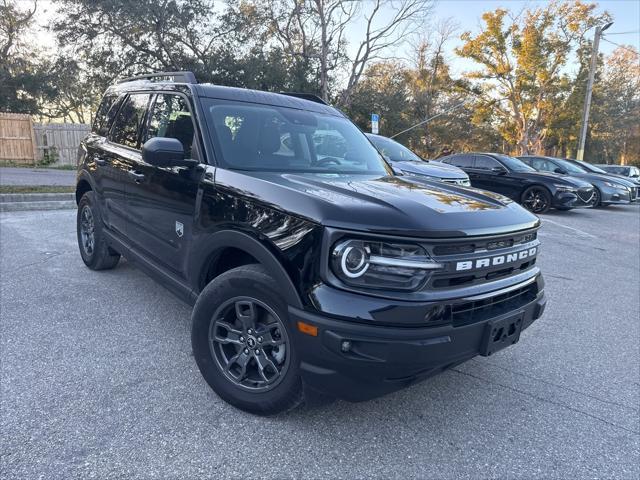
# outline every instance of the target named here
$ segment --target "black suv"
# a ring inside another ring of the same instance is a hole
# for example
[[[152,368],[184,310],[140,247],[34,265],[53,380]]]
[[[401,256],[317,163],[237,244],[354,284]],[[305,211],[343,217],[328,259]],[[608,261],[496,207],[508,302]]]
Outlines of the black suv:
[[[192,73],[179,72],[147,75],[122,81],[106,90],[90,135],[82,142],[76,196],[78,204],[77,228],[80,252],[87,267],[96,270],[114,268],[122,255],[193,306],[192,345],[196,362],[209,385],[226,401],[251,413],[270,414],[293,408],[312,392],[320,392],[352,401],[366,400],[406,386],[480,354],[487,355],[518,341],[521,331],[542,315],[545,305],[542,276],[537,265],[539,219],[516,204],[495,195],[413,176],[396,176],[364,134],[340,112],[311,95],[270,93],[196,83]],[[326,136],[338,137],[344,149],[318,148]]]
[[[568,210],[578,207],[588,207],[595,191],[590,183],[575,178],[556,175],[552,173],[542,173],[527,165],[517,158],[497,153],[477,153],[471,152],[449,155],[438,160],[442,162],[462,168],[469,176],[472,186],[502,194],[519,202],[529,210],[537,214],[545,213],[552,207],[561,210]]]

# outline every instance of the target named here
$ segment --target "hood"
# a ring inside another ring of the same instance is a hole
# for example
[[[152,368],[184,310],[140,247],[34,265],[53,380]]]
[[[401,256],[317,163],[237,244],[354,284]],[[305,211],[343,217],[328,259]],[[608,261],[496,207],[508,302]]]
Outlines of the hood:
[[[457,237],[506,233],[531,228],[539,224],[537,217],[507,198],[487,192],[446,184],[416,176],[379,176],[328,174],[285,174],[266,172],[238,172],[217,168],[215,181],[218,187],[236,190],[236,194],[252,197],[257,201],[270,204],[276,209],[285,211],[327,226],[350,230],[403,236],[428,237]]]
[[[445,179],[468,179],[467,174],[461,169],[457,167],[443,163],[427,161],[390,161],[393,167],[404,172],[438,178]]]
[[[637,178],[628,177],[623,175],[613,174],[609,174],[605,175],[608,177],[612,177],[616,180],[621,180],[628,183],[633,184],[631,185],[636,186],[640,185],[640,180],[636,179]]]
[[[567,175],[548,172],[535,171],[533,172],[514,172],[510,174],[513,176],[535,180],[543,182],[551,182],[558,185],[565,185],[576,188],[580,188],[591,187],[592,185],[580,177],[579,179],[572,175]]]
[[[580,174],[574,173],[571,175],[586,181],[598,183],[606,181],[624,186],[631,186],[632,184],[628,181],[622,178],[617,178],[607,175],[602,174],[585,172]]]

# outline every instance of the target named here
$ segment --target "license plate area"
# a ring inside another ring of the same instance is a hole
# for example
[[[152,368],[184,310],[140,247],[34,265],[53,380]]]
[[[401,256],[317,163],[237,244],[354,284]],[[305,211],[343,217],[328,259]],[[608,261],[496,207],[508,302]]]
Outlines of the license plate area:
[[[523,314],[522,313],[501,319],[489,321],[486,326],[480,352],[484,356],[489,356],[500,350],[518,342],[522,328]]]

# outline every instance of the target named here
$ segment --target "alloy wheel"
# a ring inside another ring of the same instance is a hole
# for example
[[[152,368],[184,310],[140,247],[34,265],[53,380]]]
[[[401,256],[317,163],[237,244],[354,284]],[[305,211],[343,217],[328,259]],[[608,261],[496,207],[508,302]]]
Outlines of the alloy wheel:
[[[225,302],[217,309],[210,324],[209,333],[209,342],[210,350],[220,370],[227,379],[240,388],[254,392],[268,391],[280,383],[289,368],[289,341],[286,329],[278,315],[266,304],[254,298],[248,297],[236,297]]]
[[[543,190],[536,188],[531,188],[527,193],[523,200],[523,204],[526,208],[534,213],[544,212],[548,207],[548,199],[546,194]]]
[[[95,244],[95,227],[93,214],[91,208],[87,205],[85,205],[82,210],[81,215],[81,226],[80,230],[83,250],[87,256],[93,255]]]

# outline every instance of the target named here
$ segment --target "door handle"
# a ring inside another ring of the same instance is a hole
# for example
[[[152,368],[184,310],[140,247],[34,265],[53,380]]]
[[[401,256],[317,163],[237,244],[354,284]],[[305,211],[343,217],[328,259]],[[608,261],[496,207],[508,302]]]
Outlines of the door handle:
[[[134,170],[130,170],[126,173],[128,173],[129,177],[133,179],[136,183],[139,183],[143,181],[145,177],[144,173],[141,173]]]
[[[102,166],[106,165],[106,160],[98,155],[99,154],[94,154],[93,157],[94,162],[98,165]]]

